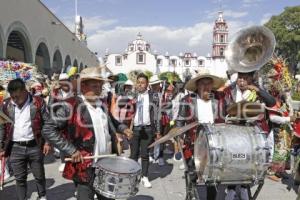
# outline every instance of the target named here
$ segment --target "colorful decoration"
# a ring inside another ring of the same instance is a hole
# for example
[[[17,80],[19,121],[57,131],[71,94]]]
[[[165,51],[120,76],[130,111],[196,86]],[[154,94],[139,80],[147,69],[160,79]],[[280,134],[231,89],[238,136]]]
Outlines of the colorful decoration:
[[[76,74],[77,72],[77,67],[75,66],[71,66],[73,67],[68,68],[67,72],[66,72],[68,75],[70,77]]]
[[[4,84],[9,82],[11,80],[18,78],[20,78],[25,81],[25,82],[30,80],[39,75],[40,77],[40,73],[37,70],[37,68],[34,64],[19,62],[14,61],[10,60],[6,61],[0,60],[0,81],[4,83]]]
[[[292,88],[292,80],[291,76],[289,72],[289,68],[286,63],[285,59],[281,57],[274,56],[271,60],[263,70],[263,76],[264,80],[266,83],[265,85],[269,91],[278,92],[290,91]]]

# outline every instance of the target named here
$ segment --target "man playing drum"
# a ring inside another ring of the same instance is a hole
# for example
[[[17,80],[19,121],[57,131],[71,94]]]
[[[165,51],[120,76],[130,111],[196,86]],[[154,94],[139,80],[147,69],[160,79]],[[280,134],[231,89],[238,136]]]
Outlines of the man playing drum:
[[[241,101],[258,102],[265,103],[265,105],[269,107],[273,107],[276,103],[276,101],[273,96],[272,96],[264,90],[255,85],[254,84],[254,78],[255,70],[250,72],[238,72],[238,76],[236,82],[233,83],[226,88],[220,93],[223,93],[224,97],[225,108],[234,103],[241,102]],[[270,130],[267,122],[264,118],[256,122],[264,132],[269,133]],[[235,186],[229,186],[228,188],[229,190],[226,197],[226,200],[230,200],[234,199],[236,195]],[[241,187],[241,193],[242,199],[248,199],[247,191],[245,187]]]
[[[77,199],[81,200],[94,199],[95,190],[92,186],[95,178],[95,164],[98,159],[84,159],[85,156],[94,156],[112,153],[112,148],[115,144],[115,129],[112,120],[107,111],[107,108],[104,102],[99,98],[102,90],[103,82],[108,80],[100,76],[101,72],[101,68],[95,67],[91,67],[83,70],[80,74],[80,83],[81,95],[75,96],[68,99],[61,103],[55,110],[56,111],[51,117],[53,118],[48,120],[43,128],[43,133],[45,137],[50,142],[57,148],[62,151],[71,156],[72,162],[67,162],[63,174],[64,177],[68,179],[72,179],[77,186]],[[118,127],[119,133],[124,132],[129,136],[131,133],[127,127],[114,121],[114,122]],[[99,194],[97,194],[98,199],[109,199]],[[64,138],[59,131],[62,130],[65,132]]]
[[[222,115],[222,108],[221,103],[214,94],[213,90],[220,88],[224,83],[222,79],[216,76],[211,75],[208,70],[203,70],[194,78],[187,82],[185,88],[192,92],[188,95],[184,97],[181,103],[176,124],[177,127],[181,127],[192,122],[197,121],[200,123],[218,123],[223,122]],[[184,135],[184,145],[183,150],[184,158],[187,164],[187,173],[195,171],[195,167],[194,162],[192,158],[193,154],[193,145],[196,137],[196,133],[200,127],[189,130],[190,131]],[[215,199],[216,195],[216,190],[214,186],[207,186],[207,199]],[[196,181],[197,177],[192,181]]]

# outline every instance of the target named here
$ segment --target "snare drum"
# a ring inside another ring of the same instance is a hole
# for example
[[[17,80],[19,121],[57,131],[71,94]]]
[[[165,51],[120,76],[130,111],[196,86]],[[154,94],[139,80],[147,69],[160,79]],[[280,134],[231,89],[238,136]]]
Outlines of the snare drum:
[[[251,126],[228,124],[216,124],[214,125],[204,125],[204,128],[199,132],[194,145],[194,160],[198,176],[200,180],[207,184],[221,183],[224,184],[243,184],[254,183],[252,182],[263,180],[269,165],[270,165],[269,160],[270,153],[265,134],[257,126]]]
[[[94,185],[93,185],[96,192],[108,198],[121,199],[126,199],[130,197],[135,196],[138,191],[138,187],[140,182],[141,174],[141,168],[139,164],[135,161],[131,159],[124,157],[108,157],[100,158],[96,164]]]

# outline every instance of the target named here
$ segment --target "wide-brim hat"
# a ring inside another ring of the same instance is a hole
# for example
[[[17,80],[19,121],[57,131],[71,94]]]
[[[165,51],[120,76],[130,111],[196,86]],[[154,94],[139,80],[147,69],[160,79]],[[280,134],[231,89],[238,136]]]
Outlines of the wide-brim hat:
[[[151,85],[158,84],[162,82],[163,81],[159,79],[158,75],[154,75],[150,78],[149,83]]]
[[[128,79],[124,84],[124,85],[133,86],[134,86],[134,83],[130,80]]]
[[[204,69],[200,71],[195,77],[191,79],[186,83],[185,88],[186,89],[190,91],[194,92],[198,89],[197,88],[196,84],[198,80],[206,78],[211,78],[213,81],[213,89],[215,90],[219,88],[224,85],[224,80],[214,75],[210,74],[209,70],[205,69]]]
[[[61,73],[59,76],[59,81],[64,81],[69,79],[69,77],[67,73]]]
[[[108,81],[113,81],[110,79],[106,78],[102,76],[102,67],[89,67],[84,69],[80,72],[79,76],[81,81],[90,80]]]

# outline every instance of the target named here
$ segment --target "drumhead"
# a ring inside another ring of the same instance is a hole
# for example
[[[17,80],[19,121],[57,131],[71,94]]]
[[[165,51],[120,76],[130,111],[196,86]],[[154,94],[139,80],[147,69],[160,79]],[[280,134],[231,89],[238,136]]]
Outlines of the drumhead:
[[[141,170],[141,167],[139,163],[131,159],[125,157],[117,156],[115,157],[107,157],[101,158],[97,161],[96,166],[98,166],[108,171],[110,171],[116,173],[121,173],[119,174],[126,173],[136,173]]]

